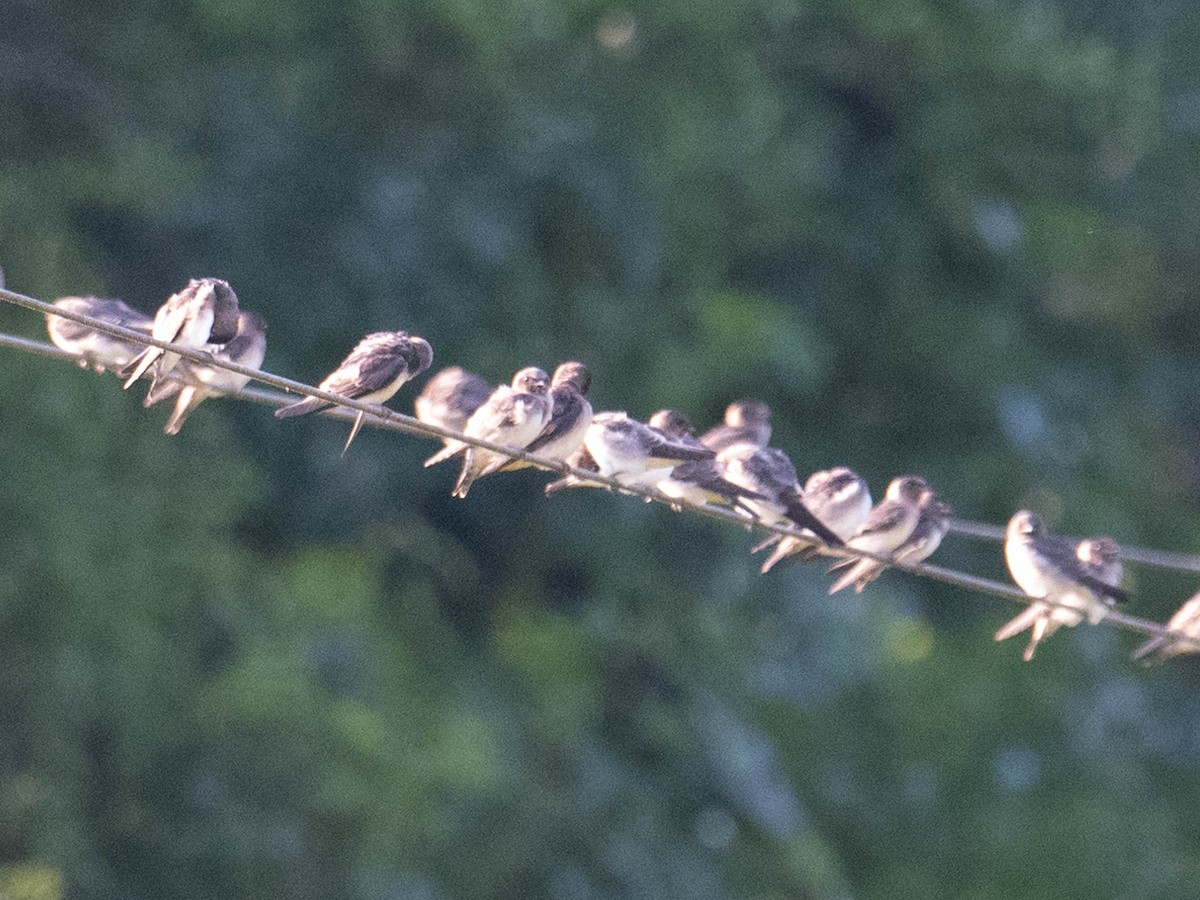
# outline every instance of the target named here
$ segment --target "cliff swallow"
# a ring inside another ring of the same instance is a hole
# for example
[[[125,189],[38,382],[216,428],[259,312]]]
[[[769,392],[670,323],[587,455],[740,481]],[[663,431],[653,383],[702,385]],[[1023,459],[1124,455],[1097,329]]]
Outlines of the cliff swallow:
[[[869,488],[864,479],[848,467],[843,466],[814,473],[806,480],[802,493],[806,507],[845,542],[853,537],[865,522],[871,511],[872,503]],[[759,569],[764,574],[784,559],[794,557],[801,561],[807,561],[821,554],[823,547],[810,541],[790,536],[773,535],[752,550],[756,553],[775,544],[775,549]]]
[[[148,393],[143,406],[147,407],[172,398],[176,399],[175,407],[164,429],[165,434],[173,435],[178,433],[190,414],[207,398],[235,393],[245,387],[251,377],[220,368],[183,360],[176,368],[172,378],[159,381]],[[243,311],[238,314],[238,329],[233,339],[223,345],[209,344],[205,348],[217,360],[233,362],[248,368],[257,369],[261,367],[266,351],[265,323],[257,314]]]
[[[463,434],[518,449],[526,449],[542,431],[552,414],[552,403],[549,393],[549,376],[540,368],[528,367],[515,373],[511,386],[499,386],[489,398],[469,419]],[[501,469],[512,457],[463,443],[456,451],[464,454],[462,470],[451,495],[465,499],[473,480]]]
[[[414,414],[420,421],[458,432],[462,432],[470,416],[487,401],[493,389],[483,378],[460,367],[454,366],[442,370],[429,381],[414,402]],[[427,467],[441,461],[435,453],[423,463]],[[450,438],[445,438],[443,446],[447,448],[459,443]]]
[[[150,335],[158,340],[176,343],[197,350],[203,349],[207,344],[223,344],[233,339],[237,330],[238,298],[228,283],[220,278],[192,279],[185,288],[169,298],[157,311]],[[124,386],[127,390],[154,365],[153,383],[157,382],[172,371],[180,359],[178,354],[148,345],[120,373],[126,380]]]
[[[1033,601],[1027,609],[1000,628],[994,637],[1000,642],[1031,627],[1031,640],[1024,653],[1025,661],[1032,660],[1039,643],[1051,635],[1061,626],[1074,627],[1087,618],[1093,625],[1103,619],[1113,604],[1127,599],[1127,594],[1118,587],[1099,578],[1090,570],[1091,564],[1080,559],[1078,542],[1048,533],[1040,518],[1032,512],[1020,511],[1011,518],[1007,528],[1004,549],[1007,566],[1015,582]]]
[[[59,348],[78,357],[79,364],[85,368],[89,366],[102,373],[108,369],[121,370],[146,349],[146,345],[124,340],[97,330],[76,321],[48,314],[47,327],[50,339]],[[153,320],[119,300],[87,296],[83,297],[62,297],[54,302],[54,306],[73,312],[89,316],[148,335],[152,332]]]
[[[432,362],[433,350],[426,340],[403,331],[372,333],[363,338],[337,368],[319,384],[321,390],[347,398],[374,404],[382,404],[392,397],[403,384],[427,370]],[[329,408],[335,404],[315,397],[306,397],[298,402],[275,410],[275,416],[281,418],[297,416]],[[343,449],[343,456],[362,425],[365,413],[359,411]]]

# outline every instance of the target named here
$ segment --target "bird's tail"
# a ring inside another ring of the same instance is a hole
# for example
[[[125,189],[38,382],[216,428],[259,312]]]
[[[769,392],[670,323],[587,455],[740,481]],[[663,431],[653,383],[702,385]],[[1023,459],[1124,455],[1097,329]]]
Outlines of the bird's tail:
[[[864,587],[880,575],[887,568],[885,564],[873,559],[863,558],[854,561],[847,571],[829,588],[829,595],[834,594],[853,584],[856,586],[856,591],[861,593]],[[834,567],[831,571],[841,566]]]
[[[452,492],[452,496],[465,499],[473,482],[483,467],[476,465],[478,455],[473,447],[468,447],[464,456],[462,469]]]
[[[750,552],[756,554],[781,542],[784,536],[778,533],[772,532],[769,536],[752,548]]]
[[[190,414],[205,398],[205,393],[191,385],[185,385],[178,393],[178,398],[172,414],[164,428],[164,433],[168,435],[177,435]]]
[[[275,410],[274,415],[279,418],[286,418],[311,413],[332,406],[333,404],[315,397],[307,397],[295,403]]]
[[[143,407],[148,408],[158,403],[177,397],[184,387],[184,383],[177,379],[158,379],[152,385],[143,402]]]
[[[1162,663],[1170,654],[1171,639],[1165,636],[1159,635],[1152,638],[1135,649],[1131,655],[1131,659],[1135,661],[1141,660],[1144,667]]]
[[[1040,618],[1046,615],[1046,610],[1043,604],[1034,601],[1023,611],[1000,628],[995,635],[995,641],[1002,641],[1012,637],[1030,627]]]
[[[778,564],[797,555],[806,545],[794,538],[786,537],[776,542],[775,549],[760,567],[760,573],[765,574]],[[768,542],[764,541],[756,550],[767,546]]]
[[[839,547],[844,546],[844,541],[820,521],[804,504],[802,498],[797,494],[781,497],[785,507],[785,513],[788,518],[799,527],[809,529],[821,540],[829,546]]]
[[[365,415],[365,411],[359,410],[341,454],[343,457],[346,453],[351,443],[361,428]]]
[[[449,440],[443,448],[424,461],[424,467],[429,467],[445,461],[462,452],[468,445],[453,440]]]
[[[126,366],[119,372],[120,376],[126,378],[123,388],[127,390],[144,375],[147,370],[157,361],[164,351],[160,348],[152,346],[148,346]]]

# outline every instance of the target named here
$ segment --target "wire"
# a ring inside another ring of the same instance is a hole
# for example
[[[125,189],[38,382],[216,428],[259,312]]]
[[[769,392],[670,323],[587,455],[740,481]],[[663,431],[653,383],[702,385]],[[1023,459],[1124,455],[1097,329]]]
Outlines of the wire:
[[[1132,546],[1120,545],[1120,554],[1123,560],[1136,563],[1166,569],[1200,574],[1200,556],[1162,551]],[[950,522],[950,531],[966,537],[992,541],[1005,541],[1005,529],[1000,526],[955,519]]]
[[[653,490],[623,485],[611,478],[538,455],[433,425],[383,407],[343,397],[272,373],[246,367],[179,344],[159,340],[142,333],[0,288],[0,299],[45,315],[60,316],[136,344],[155,346],[202,365],[227,370],[278,389],[282,393],[246,387],[228,396],[277,407],[293,402],[288,393],[315,397],[332,405],[323,415],[350,420],[365,412],[363,424],[438,439],[451,439],[533,464],[544,469],[570,475],[614,491],[725,522],[749,530],[755,527],[786,537],[799,537],[811,543],[821,543],[797,528],[748,519],[735,511],[665,496]],[[1028,604],[1034,602],[1076,610],[1041,598],[1032,598],[1014,586],[928,563],[911,564],[893,561],[887,556],[852,549],[826,547],[831,556],[871,558],[895,568],[966,589]],[[1200,652],[1200,638],[1193,639],[1160,623],[1110,610],[1102,621],[1114,626],[1164,638],[1178,646],[1186,646]],[[0,333],[0,346],[79,363],[81,359],[52,345],[30,339]],[[1147,564],[1200,572],[1200,559],[1138,548],[1122,548],[1123,556],[1131,549]],[[1004,539],[1003,527],[954,519],[950,530],[965,536],[989,540]],[[1164,560],[1175,559],[1170,566]]]

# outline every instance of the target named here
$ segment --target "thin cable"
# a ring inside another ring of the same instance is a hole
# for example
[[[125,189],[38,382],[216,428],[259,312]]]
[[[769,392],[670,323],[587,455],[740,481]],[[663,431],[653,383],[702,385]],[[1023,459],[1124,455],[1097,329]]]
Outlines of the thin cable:
[[[384,407],[346,398],[293,380],[217,358],[208,353],[174,343],[157,340],[145,334],[0,288],[0,299],[45,315],[56,315],[137,344],[155,346],[202,365],[228,370],[286,392],[281,394],[247,387],[227,395],[277,407],[292,403],[289,393],[311,396],[331,404],[335,408],[323,411],[326,416],[353,420],[359,412],[366,413],[362,424],[439,439],[452,439],[533,464],[544,469],[574,476],[608,489],[733,524],[750,531],[754,527],[786,537],[799,537],[813,544],[821,542],[795,528],[748,519],[734,511],[665,496],[653,490],[627,486],[605,476],[521,450],[435,426]],[[908,564],[896,562],[883,555],[849,549],[826,547],[830,554],[841,557],[870,558],[911,573],[974,591],[1029,604],[1034,602],[1071,609],[1065,605],[1030,597],[1013,586],[927,563]],[[1200,639],[1192,639],[1168,628],[1163,624],[1110,610],[1102,621],[1130,630],[1164,638],[1200,651]],[[0,346],[79,363],[79,358],[52,345],[24,338],[0,334]],[[1004,535],[1003,527],[953,520],[951,529],[963,535],[991,540]]]
[[[1120,545],[1120,555],[1125,560],[1139,564],[1171,570],[1200,574],[1200,556],[1162,551],[1132,546]],[[1005,527],[963,520],[953,519],[950,524],[950,531],[969,538],[1002,542],[1005,538]]]

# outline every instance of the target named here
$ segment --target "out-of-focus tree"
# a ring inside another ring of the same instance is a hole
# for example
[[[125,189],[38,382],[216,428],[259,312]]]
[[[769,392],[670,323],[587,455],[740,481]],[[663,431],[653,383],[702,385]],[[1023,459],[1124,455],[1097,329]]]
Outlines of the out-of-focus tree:
[[[0,254],[12,288],[36,296],[111,293],[149,311],[193,275],[225,276],[269,324],[267,368],[315,383],[369,329],[410,328],[434,343],[436,366],[463,363],[499,383],[521,366],[581,358],[594,370],[597,408],[680,408],[704,424],[742,395],[771,402],[778,442],[805,471],[847,462],[881,490],[892,474],[921,471],[967,516],[999,521],[1028,504],[1060,528],[1186,551],[1200,546],[1196,273],[1199,13],[1183,2],[1132,9],[1071,3],[585,4],[523,2],[83,4],[0,0]],[[343,431],[318,420],[281,423],[242,403],[206,403],[175,440],[113,380],[19,354],[2,354],[0,426],[0,889],[42,897],[943,897],[1183,896],[1196,879],[1196,719],[1189,660],[1145,675],[1123,661],[1128,639],[1103,628],[1056,637],[1031,666],[989,637],[1007,612],[998,602],[888,574],[860,598],[827,598],[821,572],[793,566],[759,578],[741,532],[591,491],[544,500],[536,475],[489,478],[462,504],[447,497],[453,473],[419,468],[429,445],[390,434],[365,434],[342,460]],[[1164,619],[1194,584],[1135,571],[1136,612]],[[997,548],[947,539],[944,559],[988,575],[1003,573]],[[42,326],[24,310],[0,308],[0,329],[34,335]]]

